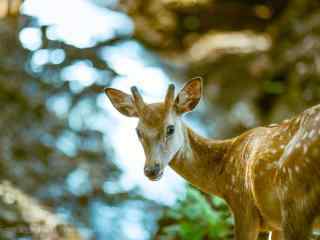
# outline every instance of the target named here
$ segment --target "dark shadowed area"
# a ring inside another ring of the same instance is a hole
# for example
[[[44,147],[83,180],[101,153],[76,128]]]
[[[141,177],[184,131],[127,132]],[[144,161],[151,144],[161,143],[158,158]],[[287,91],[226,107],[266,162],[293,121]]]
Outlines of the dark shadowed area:
[[[167,169],[161,181],[151,183],[143,174],[144,154],[135,132],[137,120],[121,116],[113,107],[102,90],[106,87],[114,87],[130,93],[131,85],[136,85],[147,102],[162,101],[169,83],[175,83],[178,89],[190,78],[200,76],[204,79],[204,97],[197,109],[185,117],[185,122],[201,135],[214,138],[231,137],[253,127],[279,121],[320,102],[320,2],[309,0],[264,1],[259,0],[53,0],[0,0],[0,175],[0,239],[55,239],[78,240],[82,239],[139,240],[155,239],[164,240],[212,240],[232,239],[233,220],[225,204],[221,199],[204,194],[190,186],[171,169]]]

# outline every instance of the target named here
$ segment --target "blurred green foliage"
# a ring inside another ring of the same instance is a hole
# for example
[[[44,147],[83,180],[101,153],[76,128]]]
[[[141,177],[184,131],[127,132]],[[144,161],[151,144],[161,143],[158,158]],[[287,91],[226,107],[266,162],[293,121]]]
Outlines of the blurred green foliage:
[[[192,187],[188,187],[185,197],[179,200],[174,207],[166,211],[163,218],[172,223],[164,227],[162,231],[159,235],[161,240],[183,239],[184,240],[199,240],[208,239],[217,240],[228,239],[231,235],[233,221],[225,201],[217,197],[206,196],[194,188]]]

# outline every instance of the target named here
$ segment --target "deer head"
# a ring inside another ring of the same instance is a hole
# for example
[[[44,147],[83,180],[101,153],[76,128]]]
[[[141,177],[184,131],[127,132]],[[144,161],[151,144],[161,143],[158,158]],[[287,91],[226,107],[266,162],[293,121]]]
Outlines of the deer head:
[[[140,118],[136,130],[136,131],[144,150],[146,159],[145,162],[144,173],[149,179],[154,181],[160,179],[163,173],[164,169],[184,145],[186,140],[185,133],[181,118],[183,114],[192,111],[199,102],[201,97],[202,87],[202,82],[200,76],[189,81],[182,89],[175,98],[175,88],[173,84],[169,85],[164,101],[159,103],[146,104],[136,87],[131,88],[132,95],[127,94],[119,90],[111,88],[106,88],[105,92],[109,98],[113,106],[121,113],[126,116]]]

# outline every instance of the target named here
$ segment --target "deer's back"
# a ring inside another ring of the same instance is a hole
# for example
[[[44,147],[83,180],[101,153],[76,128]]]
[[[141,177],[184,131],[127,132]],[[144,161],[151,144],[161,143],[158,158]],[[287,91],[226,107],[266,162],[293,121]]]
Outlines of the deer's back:
[[[280,206],[291,201],[297,204],[310,204],[310,208],[314,208],[320,201],[320,104],[305,111],[296,117],[278,124],[255,129],[248,133],[243,148],[245,159],[245,181],[246,189],[251,192],[253,200],[260,211],[262,217],[266,225],[276,228],[280,226],[281,216]]]

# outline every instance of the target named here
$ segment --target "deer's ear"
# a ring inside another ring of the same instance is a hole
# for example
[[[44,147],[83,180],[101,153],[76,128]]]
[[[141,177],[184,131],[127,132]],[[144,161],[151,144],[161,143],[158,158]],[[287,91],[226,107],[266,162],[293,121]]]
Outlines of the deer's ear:
[[[104,90],[106,94],[110,100],[113,106],[121,113],[126,116],[131,117],[138,117],[138,116],[135,105],[134,106],[133,98],[129,95],[119,90],[111,88],[105,88]]]
[[[182,90],[180,91],[175,100],[175,109],[178,114],[180,114],[192,111],[200,101],[202,93],[202,78],[198,77],[193,79],[186,83]]]

